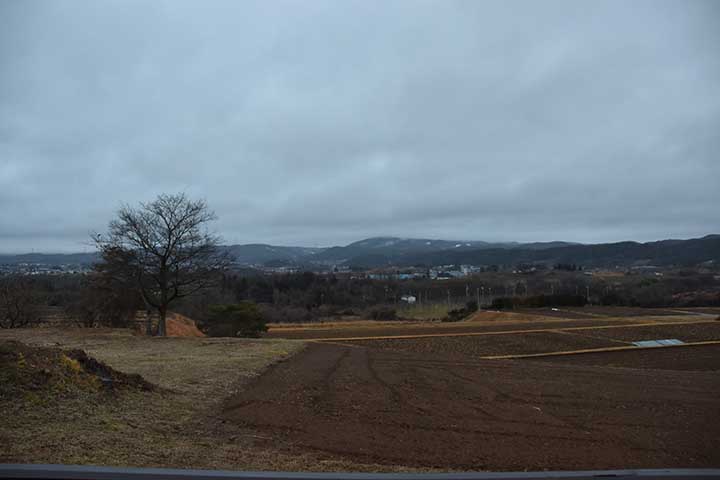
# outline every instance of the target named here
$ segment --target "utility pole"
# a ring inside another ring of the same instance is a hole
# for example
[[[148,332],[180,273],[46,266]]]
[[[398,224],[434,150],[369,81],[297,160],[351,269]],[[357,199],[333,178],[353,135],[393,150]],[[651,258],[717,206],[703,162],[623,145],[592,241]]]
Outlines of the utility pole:
[[[477,302],[478,309],[479,309],[481,305],[480,300],[480,287],[476,288],[476,292]]]
[[[590,290],[589,286],[590,285],[586,286],[586,291],[587,297],[586,295],[587,303],[590,304]]]
[[[450,308],[450,291],[451,290],[447,289],[447,300],[448,308]]]

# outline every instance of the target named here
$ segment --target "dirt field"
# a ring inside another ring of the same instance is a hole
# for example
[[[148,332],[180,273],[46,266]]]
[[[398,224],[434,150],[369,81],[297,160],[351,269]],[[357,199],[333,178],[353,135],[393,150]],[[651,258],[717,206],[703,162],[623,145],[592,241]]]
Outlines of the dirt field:
[[[497,312],[493,311],[481,311],[460,322],[418,321],[387,321],[377,322],[369,320],[363,320],[348,322],[331,322],[294,325],[290,324],[271,324],[264,338],[309,339],[334,339],[356,337],[415,335],[458,334],[507,330],[542,329],[652,323],[694,322],[715,320],[715,316],[705,311],[646,309],[626,307],[586,307],[574,309],[527,309],[520,311]]]
[[[612,339],[620,341],[630,342],[642,340],[663,339],[677,339],[687,342],[693,342],[720,339],[720,321],[704,323],[693,323],[673,325],[663,325],[639,327],[622,327],[610,329],[590,329],[577,332],[586,335],[590,335],[595,337]]]
[[[487,314],[483,313],[468,320],[450,323],[432,322],[398,322],[394,323],[384,322],[378,325],[365,321],[353,323],[314,326],[298,328],[287,327],[283,328],[272,328],[265,334],[265,338],[308,339],[338,339],[362,337],[419,335],[438,335],[476,333],[517,330],[557,329],[573,327],[591,327],[611,325],[634,325],[639,324],[708,321],[712,319],[691,315],[686,315],[651,317],[633,317],[629,318],[617,317],[577,319],[558,318],[512,314]],[[494,315],[485,321],[485,315]]]
[[[579,355],[568,355],[538,358],[536,361],[581,365],[592,365],[639,369],[653,369],[683,371],[713,371],[717,374],[720,370],[720,345],[700,345],[686,348],[649,349],[600,353],[590,353]],[[720,382],[717,387],[720,389]]]
[[[477,360],[460,361],[433,354],[408,354],[351,345],[314,344],[290,361],[276,366],[226,404],[226,417],[267,437],[269,442],[286,452],[317,450],[360,461],[390,465],[411,465],[468,470],[515,470],[679,467],[720,466],[717,440],[720,436],[718,390],[720,386],[716,372],[616,369],[535,361]]]
[[[633,341],[657,339],[677,339],[686,343],[713,340],[720,340],[720,322],[702,321],[704,323],[679,322],[670,325],[664,324],[655,325],[650,323],[627,326],[613,324],[598,328],[585,324],[557,325],[538,324],[539,328],[547,330],[530,329],[512,330],[506,333],[498,328],[481,330],[477,329],[469,335],[447,336],[432,336],[412,338],[390,338],[349,340],[340,342],[364,346],[370,348],[391,351],[443,355],[449,358],[503,355],[537,354],[552,352],[565,352],[588,349],[598,349],[622,346],[631,346]]]
[[[397,324],[311,327],[272,333],[295,338],[331,338],[313,345],[289,362],[275,367],[226,405],[227,418],[272,439],[285,452],[320,451],[355,461],[446,469],[483,470],[646,468],[720,466],[720,455],[715,446],[719,437],[720,345],[694,346],[567,355],[517,360],[485,360],[484,356],[562,352],[590,349],[633,348],[632,340],[675,338],[688,342],[720,339],[720,324],[711,317],[690,312],[624,311],[628,316],[605,316],[616,309],[596,309],[592,315],[554,318],[531,312],[503,314],[484,312],[468,321],[456,323]]]
[[[690,311],[696,313],[715,315],[720,315],[720,307],[694,307],[685,309],[684,310]]]
[[[654,309],[635,307],[595,306],[588,305],[583,307],[574,307],[546,308],[522,309],[520,312],[538,315],[565,318],[587,318],[610,317],[631,317],[654,316],[675,316],[681,313],[676,310],[668,309]],[[694,312],[684,312],[688,314]]]
[[[450,358],[477,357],[501,355],[528,354],[594,348],[613,347],[618,345],[610,340],[579,335],[551,332],[511,334],[480,336],[453,336],[410,339],[388,339],[348,342],[355,345],[388,351],[441,355]]]

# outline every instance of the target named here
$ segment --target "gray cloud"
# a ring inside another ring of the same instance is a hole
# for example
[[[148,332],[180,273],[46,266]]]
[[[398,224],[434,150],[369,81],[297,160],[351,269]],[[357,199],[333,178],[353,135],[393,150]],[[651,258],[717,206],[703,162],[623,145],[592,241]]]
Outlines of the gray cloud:
[[[228,242],[327,245],[382,234],[492,240],[573,240],[585,242],[696,236],[720,231],[720,134],[720,9],[715,1],[559,2],[375,1],[173,2],[1,2],[0,16],[0,251],[80,250],[90,231],[102,230],[121,202],[148,201],[161,192],[181,191],[206,198],[221,218],[216,226]]]

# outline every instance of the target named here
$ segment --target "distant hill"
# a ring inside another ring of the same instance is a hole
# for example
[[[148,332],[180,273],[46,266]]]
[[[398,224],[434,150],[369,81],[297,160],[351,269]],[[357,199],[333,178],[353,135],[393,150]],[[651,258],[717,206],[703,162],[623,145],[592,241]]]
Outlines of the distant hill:
[[[325,250],[321,248],[276,246],[264,244],[246,244],[244,245],[234,245],[226,247],[229,252],[235,259],[235,263],[245,265],[260,265],[271,262],[299,262],[305,260],[310,260],[315,255]]]
[[[320,248],[251,244],[226,246],[238,266],[279,265],[294,265],[308,269],[315,265],[342,265],[366,268],[389,266],[430,266],[456,264],[483,265],[514,265],[522,263],[573,263],[585,266],[680,265],[693,265],[710,261],[720,264],[720,235],[709,235],[702,238],[686,240],[665,240],[645,243],[623,242],[600,244],[579,244],[559,241],[549,242],[519,243],[515,242],[495,243],[480,241],[463,241],[390,237],[373,237],[343,246]],[[0,265],[16,265],[22,263],[31,263],[51,265],[89,265],[97,260],[97,253],[56,254],[32,253],[20,255],[0,255]]]
[[[343,263],[357,258],[369,256],[391,260],[401,255],[418,254],[442,251],[455,248],[468,249],[499,247],[507,244],[496,244],[480,241],[459,241],[389,237],[374,237],[352,243],[346,246],[339,246],[328,248],[316,255],[314,260],[318,262],[333,263]]]
[[[227,249],[240,265],[260,265],[274,261],[294,262],[306,257],[311,259],[313,254],[324,249],[318,248],[294,247],[276,246],[261,244],[248,244],[222,247]],[[0,255],[0,265],[17,265],[25,263],[32,264],[57,265],[83,265],[88,266],[98,261],[98,253],[91,253],[52,254],[40,253],[34,253],[11,255]]]
[[[317,254],[313,260],[317,263],[334,264],[341,264],[365,267],[377,267],[404,263],[404,259],[415,259],[434,258],[434,256],[453,255],[461,258],[468,252],[473,252],[483,250],[512,250],[517,249],[540,250],[565,246],[578,245],[568,242],[539,242],[526,244],[515,242],[495,242],[454,240],[422,239],[390,237],[374,237],[352,243],[343,247],[331,247]]]
[[[569,245],[547,248],[526,248],[522,246],[510,249],[480,249],[459,251],[447,250],[420,255],[414,254],[406,255],[393,259],[394,263],[400,266],[423,265],[470,264],[475,265],[514,265],[524,263],[542,263],[550,265],[557,263],[572,263],[592,267],[615,266],[652,265],[662,266],[675,265],[694,265],[706,262],[720,263],[720,235],[709,235],[703,238],[686,240],[667,240],[643,243],[633,242],[622,242],[603,244],[579,245]],[[357,259],[359,266],[371,266],[372,261],[362,265],[366,259]]]
[[[90,253],[53,254],[41,253],[33,253],[13,255],[0,255],[0,265],[16,265],[24,263],[33,264],[58,265],[90,265],[97,261],[98,255],[94,252]]]

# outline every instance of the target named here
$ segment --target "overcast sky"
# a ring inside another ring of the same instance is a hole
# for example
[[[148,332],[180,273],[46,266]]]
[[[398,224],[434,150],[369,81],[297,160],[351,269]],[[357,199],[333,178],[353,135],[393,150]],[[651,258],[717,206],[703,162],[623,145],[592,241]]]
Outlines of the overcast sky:
[[[1,0],[0,5],[0,251],[83,251],[89,232],[103,231],[120,204],[150,200],[160,192],[181,192],[205,198],[220,218],[215,227],[228,243],[264,242],[287,245],[331,245],[379,235],[499,241],[565,240],[587,242],[695,237],[720,230],[720,1],[566,2],[342,1],[95,1],[46,2]]]

